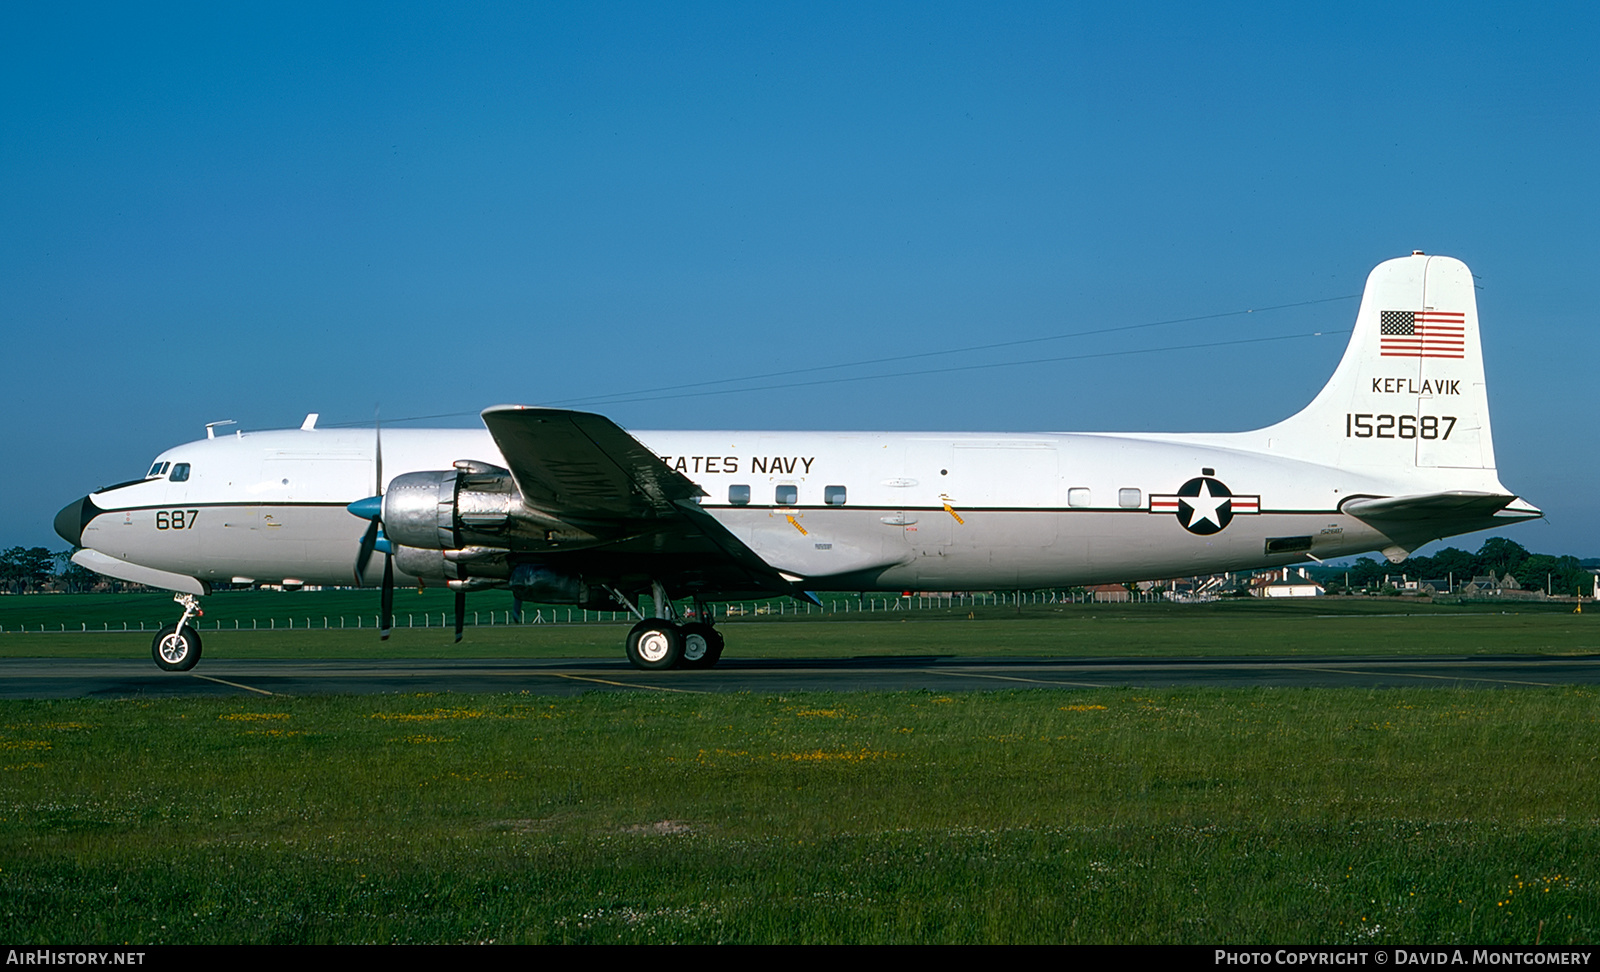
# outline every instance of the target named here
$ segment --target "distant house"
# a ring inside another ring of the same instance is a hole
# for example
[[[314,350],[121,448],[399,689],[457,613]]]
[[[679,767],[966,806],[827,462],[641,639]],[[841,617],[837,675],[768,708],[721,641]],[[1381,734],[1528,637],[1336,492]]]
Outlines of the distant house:
[[[1132,595],[1124,585],[1118,584],[1103,584],[1099,585],[1093,585],[1087,588],[1096,603],[1128,602],[1132,600]]]
[[[1469,582],[1461,587],[1459,593],[1464,597],[1482,597],[1531,600],[1546,598],[1545,592],[1524,590],[1516,579],[1508,573],[1502,577],[1497,578],[1493,574],[1475,577]]]
[[[1255,597],[1308,597],[1321,596],[1326,593],[1322,585],[1311,578],[1303,567],[1298,569],[1285,567],[1280,569],[1258,574],[1250,580],[1250,593]]]
[[[1184,602],[1214,601],[1217,597],[1233,596],[1245,587],[1238,574],[1229,572],[1217,574],[1177,578],[1161,582],[1161,586],[1166,587],[1165,596],[1168,600]]]
[[[1497,596],[1506,591],[1521,591],[1520,584],[1508,573],[1503,578],[1499,578],[1492,574],[1473,577],[1471,581],[1461,587],[1461,593],[1466,596]]]

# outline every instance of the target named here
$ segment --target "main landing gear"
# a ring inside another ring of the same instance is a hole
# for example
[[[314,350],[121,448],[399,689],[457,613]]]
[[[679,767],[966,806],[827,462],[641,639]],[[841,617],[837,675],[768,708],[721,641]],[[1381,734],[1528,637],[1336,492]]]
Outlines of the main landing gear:
[[[184,606],[184,613],[177,623],[164,626],[156,635],[152,644],[152,652],[155,663],[161,668],[168,671],[187,671],[193,668],[200,659],[202,648],[200,636],[196,630],[188,624],[191,618],[203,615],[196,596],[189,594],[175,594],[174,601]]]
[[[652,582],[652,594],[658,617],[644,618],[639,609],[617,592],[613,592],[640,620],[630,631],[626,640],[626,655],[634,667],[646,670],[661,670],[673,668],[711,668],[720,658],[724,645],[723,637],[710,623],[703,621],[683,622],[677,615],[672,603],[658,582]],[[706,616],[704,606],[697,603],[697,612],[701,618]]]
[[[724,645],[723,637],[711,624],[703,622],[680,624],[667,619],[650,618],[638,622],[629,632],[626,643],[628,659],[637,669],[658,670],[672,668],[710,668],[719,661]]]

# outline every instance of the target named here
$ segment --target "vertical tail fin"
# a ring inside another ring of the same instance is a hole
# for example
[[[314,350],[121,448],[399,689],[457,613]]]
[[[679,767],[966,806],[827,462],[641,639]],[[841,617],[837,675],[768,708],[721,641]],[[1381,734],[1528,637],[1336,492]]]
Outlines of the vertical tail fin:
[[[1347,350],[1330,381],[1305,409],[1280,423],[1247,436],[1266,436],[1266,448],[1273,453],[1412,483],[1419,489],[1445,488],[1502,490],[1497,481],[1472,274],[1463,262],[1451,258],[1416,254],[1380,263],[1369,276]]]

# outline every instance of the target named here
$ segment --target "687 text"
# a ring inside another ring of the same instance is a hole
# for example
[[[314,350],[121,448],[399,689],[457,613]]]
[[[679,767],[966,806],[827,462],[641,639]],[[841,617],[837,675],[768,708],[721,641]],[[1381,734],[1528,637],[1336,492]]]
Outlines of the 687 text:
[[[198,514],[198,510],[186,510],[156,511],[155,524],[157,530],[181,530],[194,527]]]

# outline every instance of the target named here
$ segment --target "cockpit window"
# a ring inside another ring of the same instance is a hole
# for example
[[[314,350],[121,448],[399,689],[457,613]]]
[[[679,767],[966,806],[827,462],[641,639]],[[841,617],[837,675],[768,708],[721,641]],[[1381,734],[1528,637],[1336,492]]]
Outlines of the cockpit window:
[[[166,473],[171,463],[156,461],[152,466],[147,474],[146,478],[158,478]]]
[[[185,482],[189,478],[191,465],[187,463],[178,463],[172,467],[172,469],[169,479],[173,482]]]

